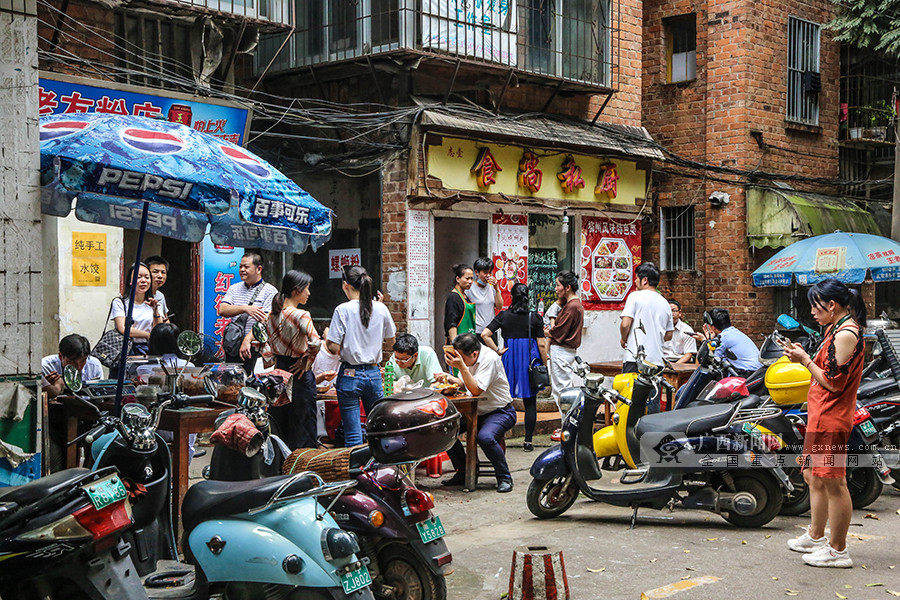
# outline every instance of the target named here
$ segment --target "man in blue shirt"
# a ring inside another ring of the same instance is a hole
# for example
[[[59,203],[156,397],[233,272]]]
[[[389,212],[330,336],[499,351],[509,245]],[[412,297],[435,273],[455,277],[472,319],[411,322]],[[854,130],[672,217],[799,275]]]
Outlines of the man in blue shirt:
[[[103,375],[102,366],[98,359],[90,355],[91,349],[89,341],[83,336],[76,334],[70,334],[61,339],[58,348],[58,354],[44,357],[41,362],[42,374],[42,391],[47,392],[49,398],[54,398],[61,394],[66,387],[62,375],[65,366],[72,364],[81,373],[83,381],[87,382],[102,379]]]
[[[763,366],[758,359],[759,349],[749,337],[731,324],[729,312],[721,307],[709,311],[709,321],[703,326],[708,337],[718,335],[720,339],[720,344],[715,353],[718,358],[726,355],[726,351],[730,350],[737,358],[728,359],[741,376],[747,376]]]

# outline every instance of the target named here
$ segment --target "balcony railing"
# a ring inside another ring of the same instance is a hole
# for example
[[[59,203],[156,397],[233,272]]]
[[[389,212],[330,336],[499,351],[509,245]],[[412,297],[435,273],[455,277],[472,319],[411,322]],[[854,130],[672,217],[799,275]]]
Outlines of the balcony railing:
[[[295,0],[295,31],[288,44],[278,53],[285,38],[284,34],[262,38],[257,55],[258,70],[262,71],[277,54],[269,73],[354,59],[365,56],[406,51],[442,54],[598,87],[610,87],[618,28],[614,24],[617,0]]]
[[[288,27],[291,23],[291,0],[144,0],[151,4],[161,4],[173,7],[182,7],[190,9],[197,9],[225,15],[246,18],[254,22],[270,23],[275,26]]]

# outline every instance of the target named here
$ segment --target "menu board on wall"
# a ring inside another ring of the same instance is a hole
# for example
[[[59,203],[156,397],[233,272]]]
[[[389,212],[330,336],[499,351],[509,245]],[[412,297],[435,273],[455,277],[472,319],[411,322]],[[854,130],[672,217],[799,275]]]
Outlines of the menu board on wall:
[[[558,264],[558,250],[554,248],[530,248],[528,254],[528,280],[531,310],[537,310],[540,300],[543,300],[545,312],[557,298],[555,288],[556,276],[559,271]]]
[[[498,281],[503,301],[503,308],[508,309],[511,303],[511,289],[516,283],[528,281],[528,247],[529,233],[527,215],[511,215],[497,214],[492,216],[492,223],[496,232],[495,251],[493,255],[494,269],[494,276]]]
[[[580,290],[582,301],[586,310],[621,310],[624,306],[625,298],[634,287],[634,270],[641,261],[641,234],[640,221],[622,222],[608,218],[584,217],[582,221],[581,250]]]

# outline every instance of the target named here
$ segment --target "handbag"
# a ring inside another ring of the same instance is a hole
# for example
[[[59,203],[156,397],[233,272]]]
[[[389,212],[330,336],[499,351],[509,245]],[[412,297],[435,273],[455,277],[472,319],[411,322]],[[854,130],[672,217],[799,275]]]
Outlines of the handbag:
[[[102,364],[108,368],[113,368],[119,366],[120,358],[123,349],[124,335],[114,328],[107,330],[112,308],[112,303],[111,303],[103,333],[98,341],[94,346],[92,350],[91,355],[98,359]],[[128,345],[125,349],[126,355],[130,354],[132,348],[133,340],[129,338]]]
[[[537,390],[541,390],[550,386],[550,379],[548,367],[542,363],[537,356],[530,361],[528,369],[531,386]],[[531,312],[528,315],[529,345],[531,338]]]
[[[245,313],[232,318],[224,328],[222,338],[222,348],[228,356],[234,357],[239,356],[240,350],[245,334],[245,328],[249,316]],[[248,305],[252,305],[265,284],[261,282],[249,300]]]

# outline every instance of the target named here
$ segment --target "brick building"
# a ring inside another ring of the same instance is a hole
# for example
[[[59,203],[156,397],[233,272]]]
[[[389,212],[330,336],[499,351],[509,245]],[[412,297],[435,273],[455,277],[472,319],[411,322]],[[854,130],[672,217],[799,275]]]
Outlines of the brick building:
[[[750,273],[779,248],[808,235],[830,232],[835,229],[878,232],[864,209],[838,198],[794,194],[794,190],[838,195],[841,189],[818,180],[838,179],[840,49],[823,27],[830,19],[835,5],[824,0],[779,2],[652,0],[644,1],[643,78],[643,124],[659,143],[678,157],[654,172],[657,228],[645,230],[645,249],[665,269],[660,289],[683,302],[689,323],[700,324],[702,312],[716,306],[728,308],[736,326],[758,336],[771,330],[776,314],[790,311],[793,297],[803,294],[796,288],[753,288]],[[807,201],[822,220],[808,217],[798,205]],[[772,217],[773,202],[791,215],[789,219]],[[696,169],[688,160],[711,165],[711,170]]]
[[[450,265],[487,255],[493,257],[498,278],[509,285],[523,279],[549,304],[555,271],[569,268],[587,278],[586,286],[595,295],[582,354],[591,359],[619,359],[617,318],[639,254],[642,217],[650,214],[647,196],[654,163],[663,156],[641,125],[642,3],[629,0],[573,0],[555,4],[531,0],[504,3],[416,2],[372,3],[368,13],[363,5],[329,0],[304,7],[296,16],[297,31],[289,38],[262,39],[255,74],[266,73],[260,89],[315,106],[317,102],[362,103],[374,112],[397,116],[368,141],[388,147],[383,153],[367,155],[366,144],[349,145],[353,132],[334,132],[332,140],[322,139],[322,129],[271,122],[284,137],[262,138],[255,149],[276,156],[301,185],[338,214],[338,225],[329,248],[353,253],[380,279],[399,329],[413,331],[424,344],[443,343],[443,304],[453,285]],[[283,257],[282,270],[296,265],[314,274],[313,316],[325,319],[341,293],[318,256]],[[619,237],[631,231],[633,247],[600,245],[600,236],[610,229]],[[585,233],[591,228],[592,248],[582,256]],[[481,179],[484,162],[492,160],[488,179]],[[602,263],[604,280],[593,272]],[[615,189],[603,192],[604,181]],[[355,153],[367,159],[344,158]]]

